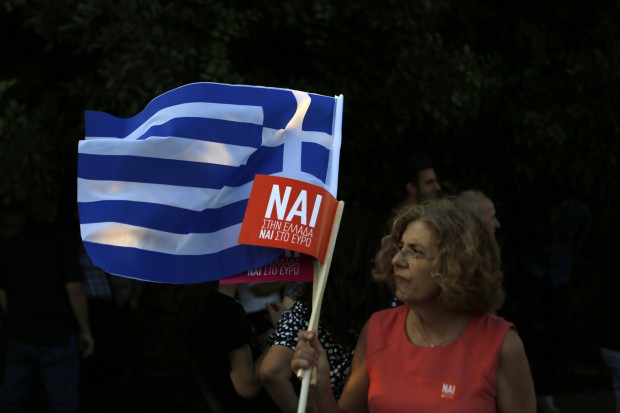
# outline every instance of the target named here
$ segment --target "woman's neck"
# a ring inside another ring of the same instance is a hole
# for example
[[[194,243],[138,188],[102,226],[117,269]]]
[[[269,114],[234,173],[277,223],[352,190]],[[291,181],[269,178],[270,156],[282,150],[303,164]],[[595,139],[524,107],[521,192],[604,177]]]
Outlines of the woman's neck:
[[[418,345],[429,347],[434,347],[448,344],[456,340],[460,335],[467,324],[469,318],[469,314],[457,313],[438,308],[418,308],[410,307],[407,317],[407,329],[408,335],[411,341]]]

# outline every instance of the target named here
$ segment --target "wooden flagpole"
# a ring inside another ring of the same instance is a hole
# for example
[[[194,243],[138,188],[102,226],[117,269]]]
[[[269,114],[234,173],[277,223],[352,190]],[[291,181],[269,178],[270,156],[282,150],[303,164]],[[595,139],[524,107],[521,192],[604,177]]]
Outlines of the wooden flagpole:
[[[318,272],[315,265],[315,271],[313,287],[312,310],[308,327],[308,331],[318,331],[318,326],[323,296],[329,273],[333,253],[338,233],[344,207],[344,201],[339,201],[335,215],[324,264],[318,264]],[[311,374],[316,375],[316,370],[300,370],[296,374],[302,377],[302,382],[297,413],[305,413],[307,401],[309,386],[311,379]]]

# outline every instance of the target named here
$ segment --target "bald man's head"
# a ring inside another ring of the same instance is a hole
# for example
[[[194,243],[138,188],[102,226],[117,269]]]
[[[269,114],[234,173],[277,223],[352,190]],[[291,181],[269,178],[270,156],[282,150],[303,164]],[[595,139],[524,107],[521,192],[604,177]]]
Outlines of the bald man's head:
[[[494,204],[482,191],[476,190],[464,190],[458,196],[457,201],[463,205],[480,219],[484,225],[491,234],[495,234],[496,230],[500,228],[501,226],[495,214],[496,214]]]

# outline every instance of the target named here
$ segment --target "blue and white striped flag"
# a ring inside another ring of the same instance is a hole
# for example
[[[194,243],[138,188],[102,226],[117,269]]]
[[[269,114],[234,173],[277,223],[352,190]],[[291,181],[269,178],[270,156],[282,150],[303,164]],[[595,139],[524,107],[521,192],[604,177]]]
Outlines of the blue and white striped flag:
[[[167,92],[153,99],[142,112],[130,118],[121,119],[105,113],[89,111],[85,113],[86,139],[78,143],[78,205],[82,240],[94,264],[113,274],[142,280],[169,283],[195,283],[224,278],[272,262],[283,251],[264,247],[236,244],[255,174],[275,175],[296,179],[325,187],[336,197],[341,133],[343,96],[332,97],[285,89],[211,83],[192,83]]]

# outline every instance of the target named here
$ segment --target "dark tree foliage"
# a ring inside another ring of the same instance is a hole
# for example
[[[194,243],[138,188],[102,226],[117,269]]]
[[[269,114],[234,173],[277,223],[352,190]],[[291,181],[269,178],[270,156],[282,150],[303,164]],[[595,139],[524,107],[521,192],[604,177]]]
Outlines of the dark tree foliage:
[[[95,109],[121,116],[135,115],[155,96],[186,83],[204,81],[284,87],[331,95],[344,94],[345,104],[339,199],[385,211],[401,198],[407,168],[406,154],[418,150],[431,154],[448,193],[475,186],[491,193],[501,210],[517,198],[535,197],[530,190],[539,180],[565,186],[590,202],[609,221],[620,202],[618,173],[620,93],[620,12],[617,1],[602,1],[586,6],[582,3],[553,0],[510,2],[440,0],[424,1],[386,0],[379,2],[353,0],[281,1],[255,0],[123,0],[5,0],[0,11],[0,28],[3,56],[0,66],[0,193],[3,200],[56,200],[66,187],[74,187],[77,141],[83,138],[83,110]]]

